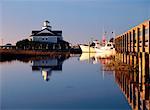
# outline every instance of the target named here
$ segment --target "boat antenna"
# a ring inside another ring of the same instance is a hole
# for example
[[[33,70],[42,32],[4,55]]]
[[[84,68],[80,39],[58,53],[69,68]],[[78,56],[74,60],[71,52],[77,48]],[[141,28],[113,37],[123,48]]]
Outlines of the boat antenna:
[[[102,43],[105,44],[106,42],[106,32],[107,34],[106,30],[103,34],[102,39]]]

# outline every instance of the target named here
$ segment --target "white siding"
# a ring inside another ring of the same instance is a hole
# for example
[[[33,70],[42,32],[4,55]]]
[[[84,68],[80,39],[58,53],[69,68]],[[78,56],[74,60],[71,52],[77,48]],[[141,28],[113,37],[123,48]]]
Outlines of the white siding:
[[[57,36],[33,36],[33,41],[45,42],[56,43],[57,43]]]
[[[58,64],[58,60],[56,59],[50,59],[46,60],[37,60],[33,61],[33,66],[57,66]]]

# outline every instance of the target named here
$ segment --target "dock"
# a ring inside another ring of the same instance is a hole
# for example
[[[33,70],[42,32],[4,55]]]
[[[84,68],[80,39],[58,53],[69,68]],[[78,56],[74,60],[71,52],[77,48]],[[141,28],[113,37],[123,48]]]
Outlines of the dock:
[[[116,81],[118,83],[120,88],[123,92],[126,98],[131,106],[133,110],[136,110],[140,108],[143,110],[148,109],[150,109],[150,93],[148,87],[149,89],[150,79],[150,20],[147,20],[142,23],[117,36],[116,35],[115,42],[116,55],[115,57],[116,61],[119,60],[124,63],[132,66],[137,71],[133,71],[125,74],[125,72],[117,71],[116,74],[116,79],[120,79]]]

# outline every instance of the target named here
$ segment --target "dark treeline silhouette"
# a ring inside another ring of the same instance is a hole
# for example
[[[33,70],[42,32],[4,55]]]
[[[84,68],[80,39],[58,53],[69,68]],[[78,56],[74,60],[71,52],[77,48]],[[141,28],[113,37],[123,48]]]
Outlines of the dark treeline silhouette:
[[[57,51],[68,51],[70,48],[69,43],[63,40],[58,40],[58,43],[54,43],[42,42],[34,41],[30,41],[27,39],[23,39],[25,40],[18,41],[16,44],[16,49],[27,50],[36,50],[40,51],[38,50],[47,51],[54,51],[52,50]]]

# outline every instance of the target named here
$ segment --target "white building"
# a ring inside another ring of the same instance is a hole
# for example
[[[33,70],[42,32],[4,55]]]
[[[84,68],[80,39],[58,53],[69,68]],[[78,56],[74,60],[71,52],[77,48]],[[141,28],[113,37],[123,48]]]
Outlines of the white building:
[[[47,21],[44,21],[44,23],[42,29],[43,30],[36,31],[38,30],[34,31],[36,30],[32,31],[32,35],[30,36],[30,40],[33,41],[45,42],[52,43],[59,43],[57,42],[63,40],[62,33],[62,31],[58,30],[60,31],[56,30],[52,30],[52,27],[48,24],[51,22]]]

